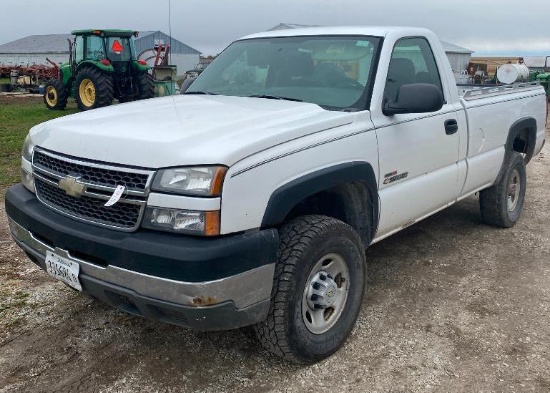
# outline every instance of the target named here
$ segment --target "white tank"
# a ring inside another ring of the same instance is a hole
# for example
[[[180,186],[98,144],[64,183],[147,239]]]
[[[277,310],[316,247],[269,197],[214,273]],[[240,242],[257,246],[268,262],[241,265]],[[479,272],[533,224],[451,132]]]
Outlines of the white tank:
[[[497,71],[497,77],[500,82],[506,84],[510,84],[515,82],[519,82],[528,81],[529,77],[529,71],[528,67],[524,64],[506,64],[499,67]]]

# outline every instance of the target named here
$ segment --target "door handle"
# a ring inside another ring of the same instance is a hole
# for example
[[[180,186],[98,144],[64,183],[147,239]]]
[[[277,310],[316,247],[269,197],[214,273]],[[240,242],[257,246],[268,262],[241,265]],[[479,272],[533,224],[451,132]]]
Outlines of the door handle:
[[[458,130],[458,124],[456,119],[449,119],[444,122],[445,127],[445,131],[447,135],[451,135],[457,132]]]

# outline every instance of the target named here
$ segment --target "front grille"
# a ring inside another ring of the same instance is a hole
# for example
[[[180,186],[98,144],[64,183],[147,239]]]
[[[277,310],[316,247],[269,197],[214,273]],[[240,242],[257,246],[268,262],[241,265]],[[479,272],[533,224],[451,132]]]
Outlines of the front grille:
[[[69,196],[64,191],[41,180],[37,179],[35,182],[37,193],[44,202],[63,213],[88,221],[92,221],[96,223],[127,229],[131,229],[135,227],[140,215],[140,205],[135,205],[122,203],[108,207],[104,207],[105,201],[95,198],[84,196],[77,198]]]
[[[33,165],[40,167],[64,177],[64,176],[78,174],[83,182],[102,186],[115,187],[123,183],[128,190],[145,191],[149,175],[144,173],[137,173],[97,167],[66,160],[61,157],[55,157],[36,150],[33,159]]]
[[[150,183],[153,172],[90,162],[36,149],[33,156],[33,168],[37,197],[44,204],[60,213],[81,221],[124,231],[131,231],[137,229],[144,211]],[[59,180],[69,177],[83,186],[82,195],[74,196],[68,195],[66,191],[59,187]],[[117,203],[108,207],[104,205],[118,186],[125,186],[124,194]]]

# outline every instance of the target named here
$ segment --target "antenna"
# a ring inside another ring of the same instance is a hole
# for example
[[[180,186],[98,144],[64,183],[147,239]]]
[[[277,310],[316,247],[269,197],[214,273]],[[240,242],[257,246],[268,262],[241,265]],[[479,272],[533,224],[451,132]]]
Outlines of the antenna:
[[[172,64],[171,60],[172,46],[172,40],[171,21],[171,0],[168,0],[168,11],[169,36],[169,46],[168,60],[169,64]]]

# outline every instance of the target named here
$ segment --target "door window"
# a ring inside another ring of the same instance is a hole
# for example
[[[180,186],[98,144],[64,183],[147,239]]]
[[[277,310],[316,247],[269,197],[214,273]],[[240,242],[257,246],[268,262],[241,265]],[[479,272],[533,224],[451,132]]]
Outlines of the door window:
[[[432,50],[426,39],[422,38],[406,38],[398,41],[395,46],[391,57],[385,89],[384,95],[384,99],[392,101],[396,99],[398,90],[403,84],[422,83],[428,83],[436,86],[442,91],[442,86],[439,73]]]
[[[84,61],[84,41],[82,36],[77,36],[75,40],[74,47],[74,56],[75,60],[77,63],[82,61],[83,59]]]
[[[98,36],[92,35],[87,37],[86,56],[86,60],[93,60],[97,61],[101,60],[105,58],[105,53],[103,43],[103,39]]]

